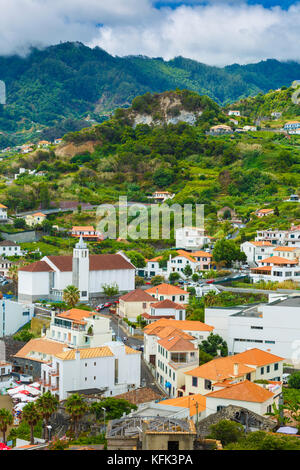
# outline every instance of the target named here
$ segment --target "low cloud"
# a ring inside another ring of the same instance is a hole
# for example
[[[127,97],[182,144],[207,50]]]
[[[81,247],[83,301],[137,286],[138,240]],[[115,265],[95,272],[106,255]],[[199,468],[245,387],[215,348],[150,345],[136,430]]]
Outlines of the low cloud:
[[[184,2],[169,1],[153,2],[149,0],[66,0],[19,0],[0,0],[3,5],[0,21],[0,54],[26,54],[31,46],[42,47],[62,41],[80,41],[92,47],[97,45],[114,55],[139,54],[170,59],[179,55],[195,59],[208,64],[220,66],[233,63],[249,63],[268,58],[276,58],[280,60],[299,60],[300,20],[300,2],[296,3],[287,10],[277,6],[268,9],[260,5],[250,5],[241,1],[210,0],[205,3],[195,0]]]

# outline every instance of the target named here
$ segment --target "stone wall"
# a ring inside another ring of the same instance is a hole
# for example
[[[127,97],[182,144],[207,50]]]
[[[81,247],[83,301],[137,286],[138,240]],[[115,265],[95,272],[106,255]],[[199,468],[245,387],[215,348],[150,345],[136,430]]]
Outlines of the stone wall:
[[[229,405],[218,412],[210,415],[206,418],[200,421],[197,427],[197,435],[204,438],[210,434],[210,426],[216,424],[222,420],[231,420],[239,423],[247,427],[252,430],[258,430],[271,431],[277,426],[270,418],[266,418],[244,408],[232,405]]]

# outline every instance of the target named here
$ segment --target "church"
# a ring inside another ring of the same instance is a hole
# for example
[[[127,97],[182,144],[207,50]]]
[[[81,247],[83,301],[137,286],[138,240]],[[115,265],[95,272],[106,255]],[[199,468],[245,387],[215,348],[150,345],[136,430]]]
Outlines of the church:
[[[127,292],[135,289],[135,268],[122,251],[115,254],[90,255],[86,244],[81,237],[73,251],[73,255],[55,256],[45,256],[41,260],[19,268],[18,297],[19,302],[32,302],[41,300],[62,301],[63,295],[63,290],[70,285],[74,285],[80,290],[80,302],[88,301],[93,297],[95,297],[103,292],[103,285],[108,285],[117,284],[120,292]]]

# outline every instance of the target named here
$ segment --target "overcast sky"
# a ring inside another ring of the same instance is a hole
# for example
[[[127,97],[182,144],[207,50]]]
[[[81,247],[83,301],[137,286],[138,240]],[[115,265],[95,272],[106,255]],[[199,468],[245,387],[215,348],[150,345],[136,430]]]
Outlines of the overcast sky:
[[[281,60],[300,60],[300,0],[170,0],[0,0],[1,9],[0,22],[0,55],[26,54],[31,46],[43,47],[65,41],[80,41],[92,47],[98,45],[111,54],[120,56],[138,54],[169,59],[179,55],[197,60],[207,64],[221,66],[234,63],[242,64],[256,62],[262,59],[273,58]]]

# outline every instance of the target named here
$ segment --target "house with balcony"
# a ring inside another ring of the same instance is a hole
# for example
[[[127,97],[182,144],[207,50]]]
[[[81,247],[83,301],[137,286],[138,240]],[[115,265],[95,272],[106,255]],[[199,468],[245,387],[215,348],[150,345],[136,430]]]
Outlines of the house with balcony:
[[[284,130],[289,131],[287,132],[294,131],[300,129],[300,122],[298,121],[288,121],[284,126]]]
[[[167,266],[163,267],[160,267],[160,261],[162,260],[162,256],[158,256],[151,259],[146,259],[146,264],[145,268],[141,269],[137,269],[137,274],[146,278],[151,278],[158,275],[162,276],[166,278],[167,276]]]
[[[283,245],[287,242],[288,232],[287,230],[273,230],[267,229],[269,230],[261,230],[257,231],[257,234],[255,238],[255,241],[263,241],[272,243],[272,245]]]
[[[195,394],[199,394],[206,395],[211,392],[230,385],[246,381],[254,382],[256,380],[282,381],[283,365],[284,359],[280,357],[259,349],[255,348],[245,351],[241,353],[230,356],[217,358],[189,371],[185,372],[186,377],[184,395]]]
[[[186,266],[189,265],[192,271],[192,274],[203,270],[207,270],[211,269],[212,255],[211,253],[203,251],[197,251],[190,253],[183,250],[176,250],[177,255],[173,257],[170,254],[169,260],[167,264],[167,269],[168,277],[171,273],[178,272],[182,278],[188,278],[184,273]]]
[[[274,246],[271,242],[267,241],[247,241],[242,243],[240,247],[241,251],[245,253],[248,263],[254,263],[258,265],[259,262],[265,258],[273,254]]]
[[[296,247],[300,247],[300,225],[292,225],[287,235],[287,245],[289,246]]]
[[[62,351],[54,355],[51,362],[47,364],[43,363],[41,367],[41,389],[43,393],[49,391],[60,400],[64,400],[72,393],[80,393],[81,391],[96,390],[105,397],[113,396],[131,391],[140,387],[141,353],[127,346],[120,342],[109,342],[100,347],[70,349]]]
[[[75,308],[58,314],[53,311],[49,329],[46,331],[45,338],[60,342],[70,348],[89,348],[98,347],[108,342],[112,341],[112,330],[110,327],[110,319],[94,312],[91,312]]]
[[[266,281],[281,282],[287,280],[292,280],[300,283],[300,266],[298,258],[294,259],[289,259],[277,256],[271,256],[260,261],[258,266],[254,268],[251,268],[250,279],[254,282]]]
[[[190,321],[186,320],[182,321],[173,319],[162,318],[147,325],[144,329],[144,360],[149,364],[156,366],[157,360],[157,343],[159,340],[171,335],[179,336],[192,341],[198,346],[202,343],[202,341],[207,339],[209,335],[213,330],[213,327],[199,321]]]
[[[199,356],[197,344],[196,345],[192,336],[185,334],[185,338],[177,332],[172,332],[167,337],[159,339],[157,343],[156,370],[156,379],[161,386],[168,394],[170,398],[178,397],[178,390],[181,389],[185,382],[185,378],[184,373],[199,364]]]
[[[78,238],[79,240],[81,236],[83,240],[88,241],[98,241],[103,240],[103,236],[102,235],[99,231],[95,230],[93,226],[73,226],[72,230],[71,231],[71,237]]]

